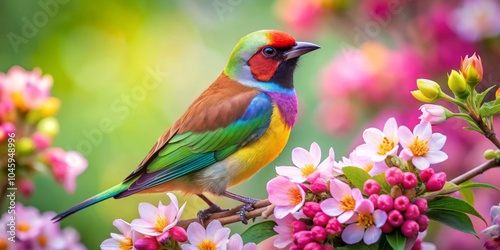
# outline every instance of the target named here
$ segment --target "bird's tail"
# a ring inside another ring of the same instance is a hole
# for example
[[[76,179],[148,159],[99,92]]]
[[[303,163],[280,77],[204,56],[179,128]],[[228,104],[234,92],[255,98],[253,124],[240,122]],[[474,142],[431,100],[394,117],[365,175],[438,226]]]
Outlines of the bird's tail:
[[[52,218],[53,222],[57,222],[72,214],[81,210],[87,207],[102,201],[115,196],[126,190],[130,186],[130,182],[126,182],[128,183],[121,183],[108,189],[108,190],[102,192],[76,205]]]

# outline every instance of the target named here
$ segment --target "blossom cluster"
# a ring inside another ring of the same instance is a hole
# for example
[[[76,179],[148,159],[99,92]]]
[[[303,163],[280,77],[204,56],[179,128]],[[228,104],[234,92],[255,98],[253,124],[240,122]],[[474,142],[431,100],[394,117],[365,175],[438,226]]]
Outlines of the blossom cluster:
[[[140,203],[139,208],[140,218],[129,223],[121,219],[114,220],[113,225],[119,230],[120,234],[115,233],[111,233],[111,238],[104,240],[100,247],[104,250],[120,250],[124,249],[145,250],[176,249],[188,250],[207,249],[213,250],[217,249],[246,250],[257,250],[256,245],[252,243],[243,244],[243,240],[239,234],[234,234],[230,237],[230,229],[223,227],[219,221],[215,220],[209,223],[205,229],[199,222],[194,222],[189,225],[186,232],[184,228],[177,225],[186,203],[179,207],[177,197],[171,193],[167,193],[171,201],[169,205],[163,205],[160,200],[158,208],[148,203]]]
[[[0,159],[0,169],[2,173],[7,173],[7,166],[9,171],[14,171],[15,165],[16,184],[22,194],[30,196],[33,191],[33,184],[29,176],[44,169],[40,166],[46,166],[57,182],[63,185],[67,192],[72,193],[76,187],[76,177],[87,168],[87,161],[80,153],[73,151],[66,151],[60,148],[52,147],[53,138],[59,133],[59,124],[55,117],[60,107],[60,100],[50,94],[53,83],[52,77],[48,75],[42,75],[41,70],[36,68],[32,71],[28,71],[18,66],[14,66],[5,74],[0,72],[0,148],[13,148],[11,160],[4,154]],[[9,179],[5,177],[3,181]]]
[[[276,167],[277,176],[268,182],[267,187],[270,202],[275,205],[274,213],[277,224],[275,231],[279,234],[273,245],[279,248],[302,249],[332,249],[337,246],[359,244],[371,245],[377,243],[382,236],[399,232],[408,239],[415,240],[419,234],[426,230],[429,220],[427,216],[427,200],[421,197],[424,193],[442,190],[446,181],[446,176],[443,172],[435,173],[429,165],[444,162],[448,156],[441,150],[446,140],[445,136],[439,133],[432,133],[431,125],[424,120],[411,131],[405,126],[398,127],[395,118],[386,121],[383,131],[371,127],[364,131],[363,136],[365,143],[359,146],[347,157],[336,163],[334,151],[330,149],[328,157],[321,163],[321,150],[318,144],[313,143],[308,151],[302,148],[295,148],[292,152],[292,160],[295,166],[282,166]]]
[[[491,238],[489,240],[485,242],[484,247],[485,249],[490,250],[496,250],[500,249],[500,204],[497,206],[493,206],[490,211],[491,221],[491,226],[482,231],[483,235],[484,234]]]
[[[77,231],[71,227],[67,227],[61,230],[59,223],[54,223],[50,220],[56,215],[54,212],[46,212],[41,214],[35,207],[26,207],[18,202],[13,213],[5,212],[0,219],[0,249],[13,250],[35,249],[44,250],[44,249],[51,250],[83,250],[87,249],[79,242],[79,235]],[[13,218],[15,212],[15,220]]]

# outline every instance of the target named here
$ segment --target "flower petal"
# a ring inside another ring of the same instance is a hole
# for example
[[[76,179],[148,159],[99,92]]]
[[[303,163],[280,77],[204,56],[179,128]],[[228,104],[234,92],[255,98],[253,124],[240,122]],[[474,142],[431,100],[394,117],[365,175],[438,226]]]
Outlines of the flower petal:
[[[281,219],[285,217],[287,215],[291,213],[291,212],[294,208],[295,207],[291,205],[287,206],[279,206],[277,205],[274,209],[274,214],[276,218]]]
[[[268,194],[269,201],[274,204],[278,206],[285,206],[290,205],[288,190],[292,188],[297,188],[297,184],[293,183],[287,178],[282,176],[279,176],[272,179],[268,182],[266,187]]]
[[[426,159],[430,162],[428,163],[434,164],[442,162],[448,159],[448,155],[445,152],[441,151],[430,151],[425,154]]]
[[[310,147],[310,148],[309,152],[312,158],[312,162],[313,166],[318,166],[321,160],[321,150],[319,145],[315,142],[313,142]]]
[[[378,228],[373,225],[369,227],[368,227],[364,234],[363,239],[363,241],[366,243],[364,244],[370,245],[378,241],[380,237],[382,232],[380,228]]]
[[[238,234],[233,234],[229,239],[228,243],[227,244],[227,248],[230,249],[242,249],[243,247],[243,241],[240,235]]]
[[[375,226],[380,228],[381,227],[384,225],[387,220],[388,215],[387,214],[385,211],[378,209],[373,212],[374,222]]]
[[[374,209],[374,205],[373,204],[370,200],[364,199],[363,200],[356,202],[356,206],[355,210],[357,213],[364,214],[369,214],[373,213]]]
[[[193,245],[196,246],[198,245],[206,239],[206,232],[202,225],[201,224],[197,222],[193,222],[188,226],[187,233],[189,242]]]
[[[323,212],[330,216],[337,216],[344,212],[340,207],[340,205],[341,203],[337,200],[333,198],[330,198],[325,200],[320,203],[320,207]]]
[[[330,191],[332,196],[339,201],[341,201],[344,196],[353,194],[352,193],[352,191],[350,187],[345,183],[339,180],[334,178],[335,179],[331,179],[330,184]]]
[[[428,168],[430,165],[429,160],[424,157],[413,157],[412,160],[413,165],[419,169],[419,170],[423,170]],[[428,151],[427,155],[429,153]]]
[[[276,169],[277,174],[283,176],[290,178],[293,182],[300,183],[304,182],[306,179],[306,177],[305,177],[300,169],[301,168],[286,166],[277,166]]]
[[[298,147],[292,150],[292,161],[297,167],[302,168],[306,166],[307,164],[311,164],[313,162],[313,158],[309,152],[302,148]]]
[[[149,203],[140,203],[138,208],[141,219],[142,219],[146,221],[151,222],[154,224],[154,222],[157,216],[158,208]]]
[[[410,130],[406,126],[403,126],[399,127],[398,131],[400,143],[403,148],[405,148],[409,147],[412,143],[414,139],[414,136]]]
[[[346,211],[339,216],[337,218],[340,223],[345,223],[351,219],[355,213],[351,210],[348,210]]]
[[[383,140],[383,139],[385,136],[383,132],[378,129],[374,128],[367,128],[363,133],[363,138],[366,144],[373,145],[380,145]]]
[[[348,244],[354,244],[358,242],[363,238],[364,232],[364,228],[362,227],[357,226],[357,224],[351,224],[344,229],[341,236],[343,241]]]
[[[424,121],[414,127],[414,134],[415,136],[419,136],[419,139],[424,140],[430,139],[432,135],[431,123],[427,122]]]

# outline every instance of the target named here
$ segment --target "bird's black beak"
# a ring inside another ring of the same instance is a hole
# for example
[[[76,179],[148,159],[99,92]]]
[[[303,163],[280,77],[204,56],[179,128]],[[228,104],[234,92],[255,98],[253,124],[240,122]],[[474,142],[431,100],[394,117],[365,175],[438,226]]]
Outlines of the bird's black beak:
[[[299,57],[305,54],[320,48],[321,47],[317,45],[312,43],[304,42],[297,42],[292,48],[288,50],[283,53],[283,60],[287,60]]]

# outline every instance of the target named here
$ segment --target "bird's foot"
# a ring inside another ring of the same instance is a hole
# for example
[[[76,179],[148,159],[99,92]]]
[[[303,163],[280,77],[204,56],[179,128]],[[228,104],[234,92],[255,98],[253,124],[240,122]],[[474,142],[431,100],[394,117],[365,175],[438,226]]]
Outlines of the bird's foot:
[[[246,225],[247,224],[248,224],[245,213],[254,209],[253,205],[261,200],[258,199],[248,198],[247,197],[245,203],[242,207],[239,212],[241,222]]]
[[[208,208],[204,210],[200,210],[197,214],[197,216],[201,224],[204,225],[204,221],[209,218],[209,217],[211,214],[221,212],[228,211],[228,209],[221,209],[220,206],[219,206],[215,204],[211,204]]]

